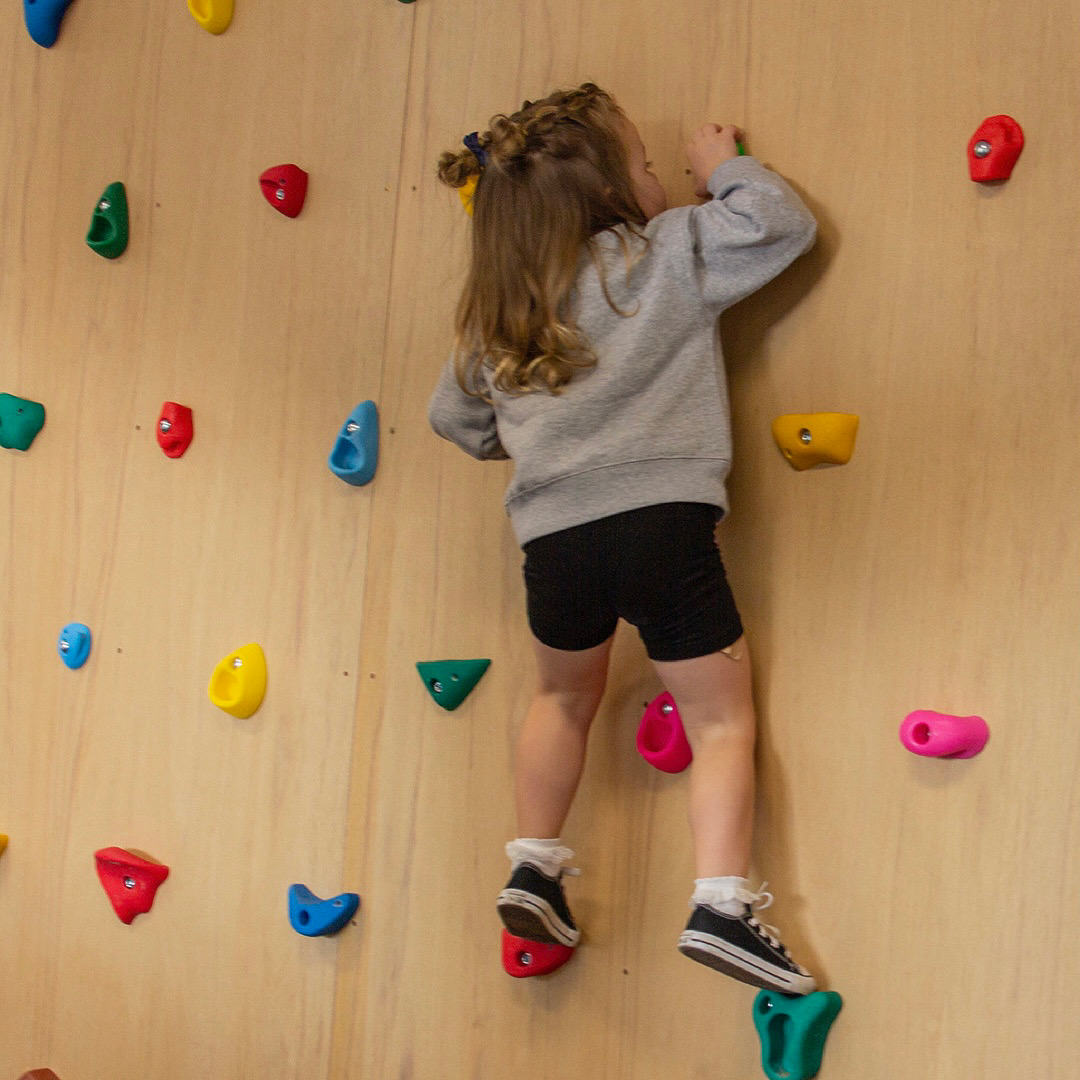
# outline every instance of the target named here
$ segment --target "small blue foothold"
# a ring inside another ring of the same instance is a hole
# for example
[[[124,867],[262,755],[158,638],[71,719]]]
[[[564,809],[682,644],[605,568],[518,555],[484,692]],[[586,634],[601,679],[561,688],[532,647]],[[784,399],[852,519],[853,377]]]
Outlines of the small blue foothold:
[[[83,623],[70,623],[63,628],[58,639],[58,653],[65,664],[72,669],[78,669],[85,663],[90,653],[92,641],[91,630]]]
[[[288,897],[289,919],[294,930],[305,936],[329,936],[337,933],[347,924],[357,911],[360,903],[360,895],[353,893],[344,893],[329,899],[321,899],[302,884],[294,884],[289,887]]]
[[[328,460],[329,467],[340,478],[355,486],[361,486],[370,483],[375,474],[378,457],[378,418],[375,403],[369,400],[357,406],[347,419],[340,432]]]
[[[43,47],[50,48],[58,38],[60,25],[67,8],[73,0],[24,0],[24,10],[26,26],[33,41]]]

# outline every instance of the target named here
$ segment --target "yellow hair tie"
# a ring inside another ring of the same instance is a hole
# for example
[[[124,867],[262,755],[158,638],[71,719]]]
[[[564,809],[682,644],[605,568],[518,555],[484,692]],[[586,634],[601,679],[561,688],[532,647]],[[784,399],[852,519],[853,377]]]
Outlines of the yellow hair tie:
[[[458,189],[459,197],[466,211],[470,217],[473,215],[473,200],[479,177],[477,174],[468,179],[464,185]]]

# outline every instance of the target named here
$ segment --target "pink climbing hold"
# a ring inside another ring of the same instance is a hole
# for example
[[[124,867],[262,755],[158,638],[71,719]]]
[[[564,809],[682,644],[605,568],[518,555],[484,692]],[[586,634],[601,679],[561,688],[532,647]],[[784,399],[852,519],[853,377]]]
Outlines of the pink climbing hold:
[[[637,733],[637,749],[645,760],[659,770],[670,773],[678,773],[687,768],[691,762],[693,754],[685,733],[678,710],[671,695],[665,691],[654,699],[646,708]]]
[[[900,740],[908,751],[921,756],[961,759],[975,756],[983,749],[989,739],[989,729],[985,720],[978,716],[958,716],[927,710],[918,710],[907,715],[900,728]]]

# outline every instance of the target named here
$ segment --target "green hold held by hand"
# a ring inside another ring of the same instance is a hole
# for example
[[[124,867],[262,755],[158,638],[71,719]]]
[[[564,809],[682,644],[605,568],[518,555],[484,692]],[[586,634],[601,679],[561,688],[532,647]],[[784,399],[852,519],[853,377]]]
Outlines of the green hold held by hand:
[[[42,428],[45,421],[45,409],[42,404],[8,394],[3,392],[0,396],[0,446],[5,448],[26,451]]]
[[[123,253],[127,246],[129,227],[127,198],[124,184],[118,181],[111,184],[106,188],[95,209],[86,242],[96,252],[106,258],[115,259]]]

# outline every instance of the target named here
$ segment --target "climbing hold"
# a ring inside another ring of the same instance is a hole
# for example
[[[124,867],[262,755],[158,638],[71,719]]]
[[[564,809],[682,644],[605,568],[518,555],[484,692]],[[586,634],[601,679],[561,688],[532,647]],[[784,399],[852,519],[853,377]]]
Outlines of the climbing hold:
[[[4,834],[0,834],[0,855],[3,854],[8,844],[8,836]]]
[[[234,0],[188,0],[188,6],[191,13],[199,24],[212,34],[221,34],[226,30],[232,21],[234,10]]]
[[[78,669],[85,663],[90,653],[92,642],[91,630],[83,623],[69,623],[62,630],[58,639],[58,652],[63,662],[71,669]]]
[[[258,644],[248,644],[229,654],[215,667],[208,689],[210,700],[221,709],[239,718],[248,718],[259,708],[265,695],[267,680],[267,667],[264,652]]]
[[[169,868],[141,853],[115,847],[111,847],[95,852],[97,872],[105,891],[121,921],[129,925],[136,916],[149,911],[152,907],[157,889],[169,874]]]
[[[693,755],[674,700],[669,693],[665,692],[654,699],[646,708],[637,732],[637,748],[642,757],[650,764],[663,772],[676,773],[683,771],[691,762]]]
[[[490,659],[468,659],[425,662],[417,662],[417,669],[433,699],[446,710],[451,711],[457,708],[475,687],[491,663]]]
[[[157,423],[157,442],[169,458],[179,458],[183,455],[193,439],[193,414],[191,408],[174,402],[165,402]]]
[[[128,206],[125,187],[122,182],[117,181],[109,185],[98,202],[93,214],[91,225],[85,241],[95,251],[107,259],[115,259],[123,253],[128,243],[129,225]]]
[[[65,13],[72,0],[24,0],[24,15],[28,32],[33,41],[43,47],[48,48],[55,44],[58,37],[61,23]]]
[[[360,895],[353,893],[344,893],[330,899],[321,899],[302,884],[292,884],[288,892],[288,909],[290,922],[294,930],[305,936],[328,936],[338,933],[356,913],[360,903]]]
[[[986,118],[972,136],[968,144],[969,173],[972,180],[978,182],[1004,181],[1008,179],[1024,146],[1023,132],[1019,124],[1010,116],[1002,114]]]
[[[501,946],[503,969],[510,975],[517,978],[524,978],[545,975],[557,970],[569,961],[576,949],[560,943],[548,943],[534,941],[512,935],[504,927],[502,931]]]
[[[11,449],[28,450],[33,441],[44,425],[45,421],[45,409],[42,404],[5,393],[0,393],[0,446]]]
[[[769,1080],[810,1080],[818,1074],[828,1033],[843,1004],[841,996],[834,992],[815,992],[799,997],[762,989],[754,1000],[754,1023],[762,1044],[762,1065]]]
[[[304,204],[308,183],[308,174],[294,164],[285,164],[265,170],[260,176],[260,185],[264,195],[269,203],[283,214],[291,218],[298,216]]]
[[[974,757],[983,749],[990,737],[987,722],[981,716],[958,716],[927,710],[919,710],[908,714],[900,728],[900,740],[907,749],[913,753],[923,756],[957,759]]]
[[[45,1068],[40,1068],[31,1070],[23,1074],[18,1080],[59,1080],[59,1078],[51,1069]]]
[[[328,460],[329,468],[338,476],[349,484],[360,486],[370,483],[375,474],[378,457],[378,415],[374,402],[366,401],[356,407],[347,419],[336,440]]]
[[[459,196],[461,202],[470,217],[473,216],[473,201],[479,177],[477,174],[468,178],[463,186],[457,189]]]
[[[821,464],[846,464],[852,456],[859,418],[855,415],[836,413],[817,413],[779,416],[773,421],[772,430],[776,443],[793,468],[802,471]]]

